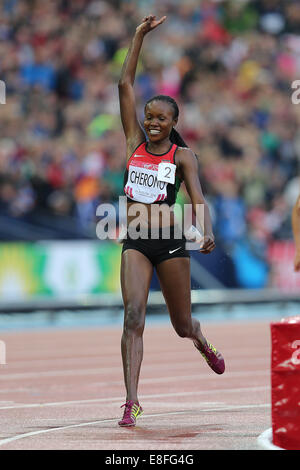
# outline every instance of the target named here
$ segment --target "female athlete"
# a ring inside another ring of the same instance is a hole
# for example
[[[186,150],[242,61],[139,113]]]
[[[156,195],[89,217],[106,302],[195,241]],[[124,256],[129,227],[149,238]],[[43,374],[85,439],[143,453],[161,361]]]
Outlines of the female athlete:
[[[125,386],[127,394],[123,418],[118,424],[122,426],[135,426],[136,420],[143,412],[138,397],[138,384],[143,352],[143,334],[147,300],[154,266],[158,277],[174,329],[181,338],[190,338],[214,372],[221,375],[225,369],[224,358],[206,339],[201,332],[200,323],[191,316],[190,259],[185,247],[186,240],[183,234],[179,239],[175,234],[175,219],[172,209],[181,181],[185,183],[195,215],[197,205],[204,205],[204,229],[201,252],[208,255],[215,247],[209,210],[204,198],[198,176],[197,159],[174,128],[178,119],[178,108],[176,102],[170,97],[161,94],[149,100],[145,105],[144,132],[138,121],[133,87],[139,54],[145,35],[163,23],[167,17],[158,20],[151,15],[144,18],[141,24],[137,27],[125,60],[118,86],[119,92],[121,119],[126,139],[127,153],[127,163],[124,178],[124,191],[127,196],[127,238],[123,242],[121,269],[121,284],[124,307],[124,322],[121,346]],[[129,228],[134,219],[132,207],[136,204],[140,205],[139,228],[139,239],[131,234]],[[165,220],[168,220],[169,238],[164,238]],[[151,237],[153,227],[157,229],[158,237]]]

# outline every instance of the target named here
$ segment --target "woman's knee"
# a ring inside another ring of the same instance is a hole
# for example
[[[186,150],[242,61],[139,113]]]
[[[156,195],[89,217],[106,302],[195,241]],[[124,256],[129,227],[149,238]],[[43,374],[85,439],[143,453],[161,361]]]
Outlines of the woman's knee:
[[[138,335],[142,334],[144,330],[145,318],[145,309],[144,305],[140,305],[138,303],[125,305],[124,332],[133,333]]]

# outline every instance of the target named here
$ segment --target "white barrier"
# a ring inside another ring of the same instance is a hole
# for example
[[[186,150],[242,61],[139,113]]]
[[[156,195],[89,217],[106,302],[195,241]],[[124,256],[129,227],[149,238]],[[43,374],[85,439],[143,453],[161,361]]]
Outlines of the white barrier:
[[[272,443],[272,428],[268,428],[270,429],[265,430],[257,439],[259,446],[266,450],[286,450],[277,446]]]

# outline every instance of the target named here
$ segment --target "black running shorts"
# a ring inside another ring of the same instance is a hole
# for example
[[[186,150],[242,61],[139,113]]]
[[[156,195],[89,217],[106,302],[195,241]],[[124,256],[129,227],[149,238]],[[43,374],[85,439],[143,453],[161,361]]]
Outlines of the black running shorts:
[[[123,246],[122,253],[129,249],[137,250],[146,256],[154,266],[168,259],[181,257],[188,258],[190,257],[189,253],[186,249],[186,239],[180,230],[176,231],[173,225],[172,227],[156,229],[156,234],[150,229],[145,229],[140,231],[140,237],[136,239],[133,239],[128,232],[127,237],[123,241]]]

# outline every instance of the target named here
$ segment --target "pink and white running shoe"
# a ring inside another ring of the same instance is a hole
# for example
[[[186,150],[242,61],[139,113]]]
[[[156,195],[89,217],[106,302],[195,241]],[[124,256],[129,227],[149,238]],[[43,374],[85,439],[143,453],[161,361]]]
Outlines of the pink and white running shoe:
[[[125,427],[131,426],[135,426],[136,424],[136,419],[142,415],[143,411],[142,407],[140,406],[138,402],[131,401],[127,401],[126,403],[121,406],[122,407],[120,408],[125,407],[125,408],[122,420],[118,422],[119,426],[127,426]]]
[[[225,370],[225,362],[220,352],[218,352],[216,348],[210,343],[206,341],[206,343],[200,347],[202,348],[200,350],[199,345],[198,347],[194,341],[194,344],[213,371],[218,374],[223,374]]]

